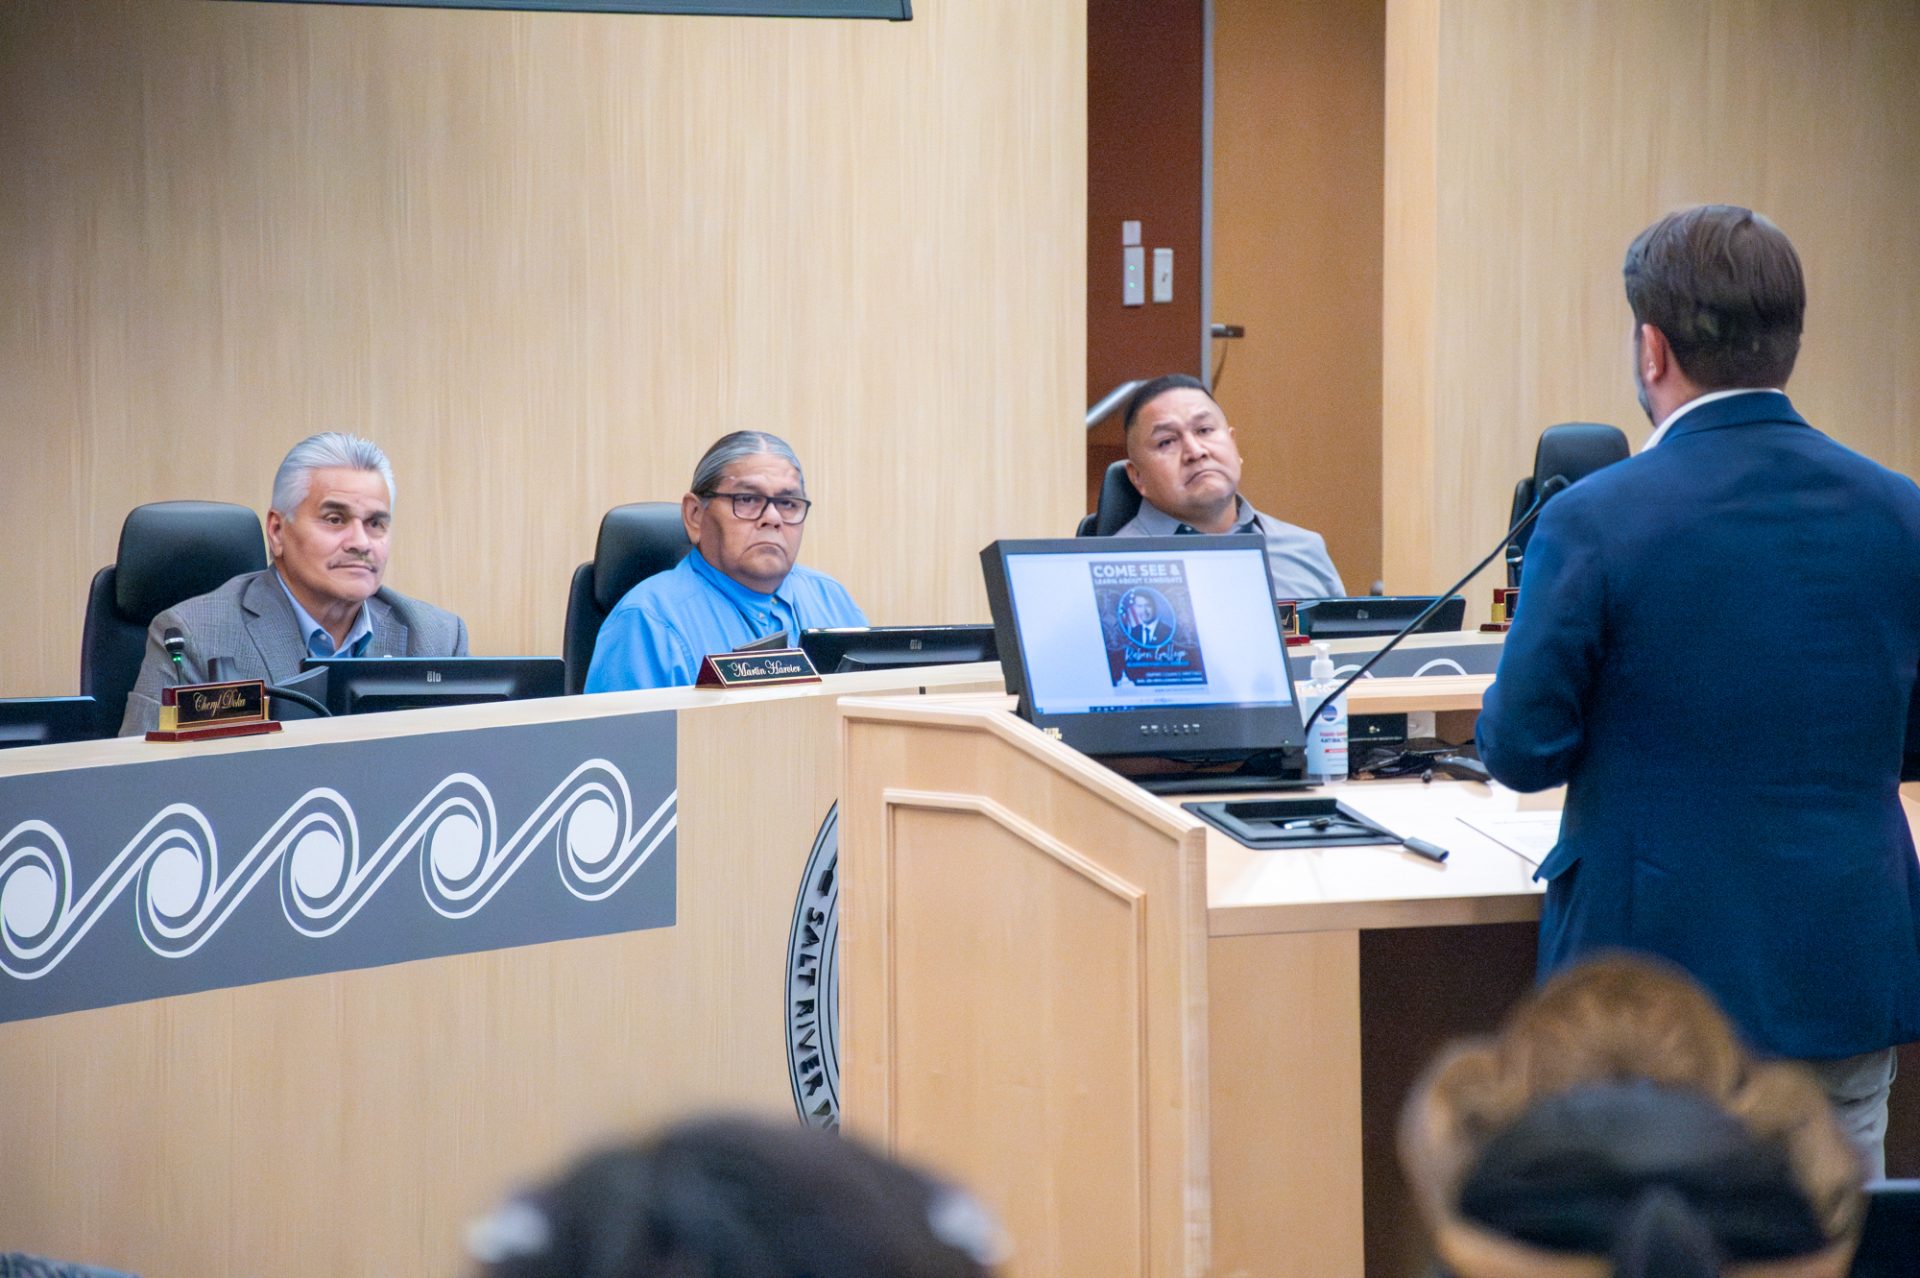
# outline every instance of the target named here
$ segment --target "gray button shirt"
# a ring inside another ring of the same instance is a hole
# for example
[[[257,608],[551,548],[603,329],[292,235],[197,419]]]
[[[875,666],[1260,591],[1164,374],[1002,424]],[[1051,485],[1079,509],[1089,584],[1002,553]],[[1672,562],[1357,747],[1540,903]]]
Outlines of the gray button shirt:
[[[1322,535],[1260,513],[1242,497],[1238,499],[1238,517],[1232,533],[1261,532],[1265,537],[1274,598],[1295,600],[1344,597],[1346,593],[1340,577],[1330,560]],[[1143,500],[1137,515],[1115,532],[1115,536],[1163,536],[1195,534],[1199,531]]]

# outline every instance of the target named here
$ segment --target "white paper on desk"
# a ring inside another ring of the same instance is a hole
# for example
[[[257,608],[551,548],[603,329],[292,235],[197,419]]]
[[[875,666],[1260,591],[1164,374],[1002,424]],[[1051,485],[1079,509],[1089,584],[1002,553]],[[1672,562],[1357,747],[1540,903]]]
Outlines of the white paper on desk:
[[[1537,867],[1558,842],[1561,819],[1560,811],[1536,811],[1513,814],[1466,817],[1458,818],[1463,824],[1513,851]]]

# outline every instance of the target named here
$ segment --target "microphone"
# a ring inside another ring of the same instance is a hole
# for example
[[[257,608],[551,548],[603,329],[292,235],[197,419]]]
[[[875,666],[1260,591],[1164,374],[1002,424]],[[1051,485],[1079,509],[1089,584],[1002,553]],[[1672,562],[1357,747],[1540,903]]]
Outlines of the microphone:
[[[184,659],[186,644],[184,633],[178,627],[169,627],[163,632],[162,644],[171,659],[177,683],[184,683]]]
[[[1322,710],[1347,691],[1350,686],[1368,673],[1382,658],[1422,625],[1450,599],[1508,547],[1515,537],[1535,520],[1548,500],[1572,484],[1564,474],[1555,474],[1542,484],[1538,497],[1521,518],[1515,521],[1494,549],[1452,586],[1440,593],[1434,601],[1345,679],[1309,714],[1302,714],[1303,727],[1310,725]]]

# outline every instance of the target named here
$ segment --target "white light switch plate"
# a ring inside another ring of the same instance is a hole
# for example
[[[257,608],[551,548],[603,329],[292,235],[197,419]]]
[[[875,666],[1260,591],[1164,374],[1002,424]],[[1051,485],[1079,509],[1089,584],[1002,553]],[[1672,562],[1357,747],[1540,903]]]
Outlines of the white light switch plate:
[[[1169,248],[1154,248],[1153,253],[1152,298],[1155,303],[1166,303],[1173,301],[1173,250]]]
[[[1139,306],[1145,304],[1145,259],[1143,247],[1137,245],[1123,248],[1123,306]]]

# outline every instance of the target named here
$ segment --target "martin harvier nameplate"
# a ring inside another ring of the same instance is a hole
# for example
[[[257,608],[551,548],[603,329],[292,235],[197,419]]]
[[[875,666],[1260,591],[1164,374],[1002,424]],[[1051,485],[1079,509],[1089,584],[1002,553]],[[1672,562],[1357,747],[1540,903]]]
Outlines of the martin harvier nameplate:
[[[820,677],[804,651],[795,648],[775,650],[709,655],[703,660],[695,686],[726,688],[757,685],[820,682]]]

